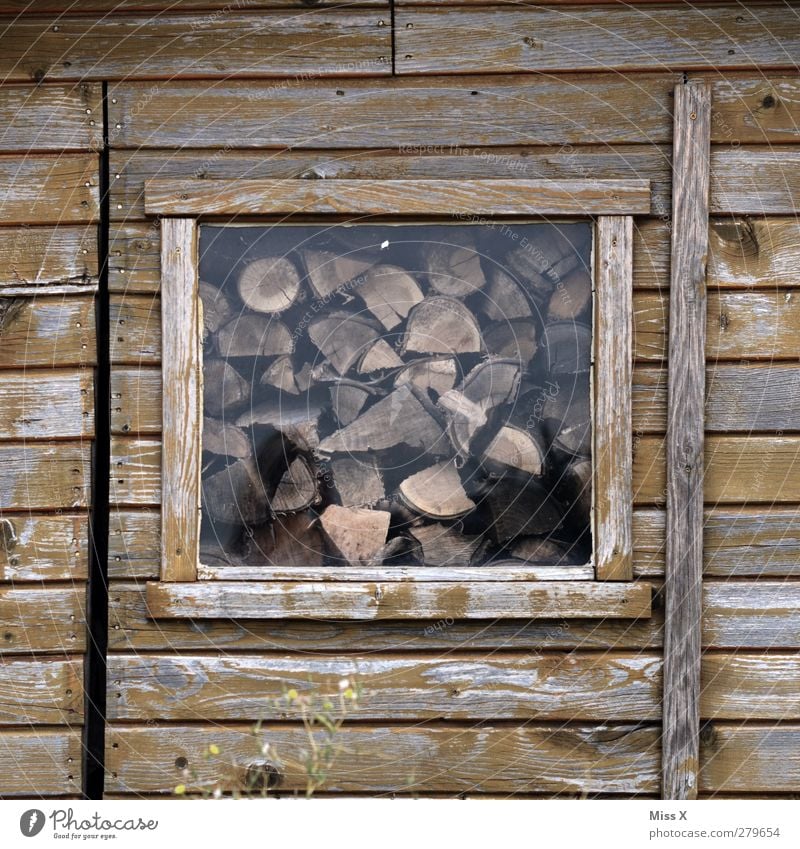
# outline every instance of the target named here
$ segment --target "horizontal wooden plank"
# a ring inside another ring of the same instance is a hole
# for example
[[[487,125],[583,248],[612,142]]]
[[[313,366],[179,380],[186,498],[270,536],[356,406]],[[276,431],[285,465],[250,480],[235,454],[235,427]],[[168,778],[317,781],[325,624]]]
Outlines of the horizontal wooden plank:
[[[135,506],[151,506],[160,504],[162,491],[161,468],[161,440],[112,437],[111,445],[110,492],[110,503],[114,505]]]
[[[97,154],[64,154],[57,156],[38,155],[14,156],[0,156],[0,183],[5,187],[0,212],[0,224],[77,224],[97,221],[99,217],[99,160]]]
[[[193,650],[212,652],[241,650],[316,653],[366,652],[471,651],[519,650],[524,651],[606,648],[626,649],[653,648],[660,645],[663,622],[660,610],[654,609],[652,618],[635,620],[506,620],[493,623],[458,621],[451,619],[422,622],[330,622],[249,620],[237,622],[229,619],[198,622],[174,619],[156,621],[150,618],[146,605],[144,586],[140,583],[113,582],[109,594],[109,651],[160,651]]]
[[[4,511],[0,522],[4,530],[0,544],[0,581],[84,581],[88,576],[89,539],[88,515],[84,514],[46,515],[15,514]]]
[[[100,83],[82,83],[78,85],[48,85],[26,86],[4,85],[0,93],[0,151],[98,150],[103,146],[102,87]]]
[[[234,657],[116,656],[109,658],[108,720],[224,721],[302,719],[298,707],[288,704],[283,695],[291,688],[318,704],[328,697],[338,702],[338,682],[345,677],[363,688],[357,711],[358,720],[514,719],[537,720],[660,720],[661,657],[654,655],[612,653],[603,655],[546,653],[532,658],[524,656],[496,657],[401,658],[269,657],[238,655]]]
[[[424,619],[571,618],[612,618],[633,619],[650,616],[652,587],[643,583],[545,582],[463,582],[459,584],[436,582],[425,583],[263,582],[198,581],[193,583],[173,583],[152,582],[147,585],[147,606],[153,618],[244,618],[248,619],[319,618],[370,620]]]
[[[19,510],[24,508],[34,510],[69,509],[88,507],[90,502],[91,476],[91,444],[87,442],[60,442],[56,443],[0,443],[0,510]]]
[[[95,225],[84,226],[0,228],[0,296],[31,295],[65,293],[96,288],[98,272],[97,229]]]
[[[111,151],[111,217],[121,223],[112,229],[112,258],[122,245],[123,257],[136,257],[138,261],[112,261],[110,284],[120,288],[131,287],[159,255],[146,242],[158,237],[157,229],[148,224],[144,229],[130,223],[144,218],[144,182],[150,178],[179,177],[224,180],[309,177],[353,179],[412,179],[445,178],[453,180],[499,178],[563,180],[588,177],[605,180],[650,180],[653,209],[660,215],[669,209],[670,178],[669,151],[663,146],[620,145],[613,147],[563,145],[546,147],[467,147],[456,144],[419,144],[419,137],[415,143],[401,145],[398,151],[341,149],[276,151],[266,154],[229,148],[213,151],[199,149],[174,151],[156,150]],[[149,259],[145,265],[145,248]],[[501,109],[504,100],[495,105]]]
[[[227,181],[155,179],[145,183],[145,209],[148,215],[242,215],[314,213],[381,215],[454,215],[458,217],[531,214],[536,215],[650,214],[650,188],[647,180],[616,181],[589,179],[555,181],[486,179],[455,181],[447,179],[393,180],[370,181],[341,179],[334,181],[252,179]]]
[[[795,146],[778,146],[747,151],[746,157],[740,148],[721,145],[711,150],[711,173],[710,214],[765,215],[794,215],[800,205],[800,150]]]
[[[357,9],[301,11],[266,11],[250,14],[229,8],[225,14],[152,15],[116,14],[96,18],[61,14],[55,27],[47,18],[23,16],[1,22],[6,35],[0,59],[0,75],[8,81],[55,80],[171,79],[183,76],[227,79],[232,76],[373,76],[391,73],[391,22],[386,11]]]
[[[658,791],[658,729],[633,726],[553,726],[528,724],[523,727],[346,727],[337,736],[338,753],[323,789],[347,793],[486,792],[581,792],[625,793]],[[261,752],[261,740],[254,738],[251,727],[229,728],[218,726],[121,727],[112,725],[107,729],[106,786],[107,792],[170,793],[177,783],[187,783],[192,790],[213,786],[222,774],[232,774],[241,781],[249,765],[271,763]],[[281,757],[280,790],[305,790],[306,782],[303,753],[308,747],[308,737],[302,727],[262,726],[263,739]],[[210,743],[218,745],[222,756],[210,761],[206,756]],[[179,765],[186,761],[197,777],[186,780]]]
[[[706,582],[704,588],[703,643],[707,646],[717,648],[759,648],[792,649],[800,648],[800,584],[790,581],[762,581]]]
[[[251,9],[305,9],[309,6],[307,0],[235,0],[235,6],[228,0],[80,0],[80,11],[84,13],[91,12],[138,12],[143,11],[175,13],[193,10],[214,11],[227,13],[233,8],[238,10]],[[0,13],[19,12],[23,11],[28,15],[54,13],[67,13],[76,11],[76,0],[37,0],[35,8],[31,9],[31,0],[0,0]],[[387,9],[389,0],[314,0],[314,7],[373,7]],[[637,0],[637,2],[654,2],[657,0]]]
[[[800,762],[796,756],[800,742],[800,725],[789,724],[772,727],[722,724],[715,723],[701,735],[701,769],[699,779],[700,792],[738,792],[795,793],[800,783]]]
[[[72,731],[66,729],[54,731],[49,730],[9,731],[0,732],[0,758],[5,766],[0,772],[0,797],[36,799],[40,797],[73,795],[81,792],[81,759],[82,751],[81,734],[79,730]]]
[[[705,465],[704,496],[706,504],[741,504],[795,502],[800,501],[800,437],[764,436],[708,436],[705,441]],[[634,447],[634,500],[640,504],[663,504],[665,496],[665,457],[663,440],[658,437],[642,437]]]
[[[533,7],[521,9],[487,7],[460,11],[456,16],[447,8],[399,8],[396,13],[396,69],[398,74],[499,73],[605,70],[735,68],[789,68],[792,54],[800,50],[800,26],[787,18],[783,3],[743,8],[739,5],[661,7],[651,12],[617,6],[579,9]]]
[[[343,80],[333,81],[301,79],[284,84],[265,81],[175,82],[160,88],[157,96],[148,95],[152,84],[124,82],[110,87],[109,120],[113,130],[111,146],[129,148],[214,148],[228,150],[239,148],[396,148],[402,145],[451,146],[612,143],[669,143],[671,139],[671,93],[679,74],[648,74],[631,78],[616,74],[570,75],[562,77],[490,76],[431,81],[427,79]],[[207,164],[200,159],[195,167],[201,172]],[[593,121],[575,119],[591,113]]]
[[[15,439],[80,438],[91,438],[94,434],[94,375],[90,369],[64,370],[29,370],[0,371],[0,440]]]
[[[0,727],[7,725],[43,724],[50,725],[81,725],[83,718],[83,663],[81,659],[74,658],[69,660],[30,659],[22,660],[0,660]]]
[[[52,297],[6,299],[0,302],[0,368],[27,368],[37,366],[53,368],[60,366],[87,366],[96,364],[96,345],[94,303],[92,296]]]
[[[795,653],[740,653],[732,654],[707,652],[702,660],[701,718],[718,720],[737,719],[757,720],[762,719],[788,720],[800,718],[800,657]]]
[[[0,654],[9,655],[34,651],[61,654],[82,652],[86,647],[85,628],[85,588],[77,584],[69,588],[25,588],[0,586]]]

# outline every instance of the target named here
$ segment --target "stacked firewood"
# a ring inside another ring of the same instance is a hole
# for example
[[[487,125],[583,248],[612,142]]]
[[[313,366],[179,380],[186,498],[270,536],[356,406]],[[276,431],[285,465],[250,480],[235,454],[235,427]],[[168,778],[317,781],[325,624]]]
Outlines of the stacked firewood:
[[[413,564],[435,566],[513,563],[583,563],[590,558],[591,458],[590,382],[592,293],[589,225],[511,224],[346,227],[202,228],[201,269],[204,341],[203,511],[202,550],[205,561],[282,566]]]

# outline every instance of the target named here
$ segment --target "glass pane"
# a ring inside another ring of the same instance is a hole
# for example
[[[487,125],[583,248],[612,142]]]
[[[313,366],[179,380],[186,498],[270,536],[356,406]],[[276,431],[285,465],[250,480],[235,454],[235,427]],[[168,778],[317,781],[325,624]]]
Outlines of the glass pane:
[[[579,564],[591,560],[591,431],[590,376],[592,333],[591,224],[571,224],[483,222],[452,225],[201,226],[200,292],[204,309],[203,562],[287,567],[412,565]]]

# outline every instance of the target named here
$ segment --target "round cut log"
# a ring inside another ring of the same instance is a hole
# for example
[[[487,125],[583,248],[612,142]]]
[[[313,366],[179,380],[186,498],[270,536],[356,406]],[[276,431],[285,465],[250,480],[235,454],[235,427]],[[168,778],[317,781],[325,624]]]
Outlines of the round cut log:
[[[275,314],[283,312],[294,303],[300,291],[301,285],[300,275],[294,263],[289,258],[278,256],[261,257],[246,265],[240,273],[237,285],[240,297],[246,306],[259,313]]]

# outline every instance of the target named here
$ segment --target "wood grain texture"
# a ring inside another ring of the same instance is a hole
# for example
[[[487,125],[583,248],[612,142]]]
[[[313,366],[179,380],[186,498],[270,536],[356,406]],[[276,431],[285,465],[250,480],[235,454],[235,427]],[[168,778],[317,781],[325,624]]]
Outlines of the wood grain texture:
[[[111,371],[111,430],[113,434],[125,434],[130,433],[144,435],[161,433],[162,427],[162,376],[160,368],[147,366],[142,368],[120,366]]]
[[[0,229],[0,296],[31,295],[69,293],[96,289],[98,272],[97,231],[94,225],[82,227],[25,227]]]
[[[10,725],[81,725],[83,720],[83,659],[74,658],[69,660],[0,660],[0,727]]]
[[[67,514],[59,516],[38,516],[27,514],[16,514],[4,511],[0,524],[4,525],[6,533],[0,540],[0,581],[83,581],[88,576],[89,541],[88,515],[84,514]]]
[[[759,580],[730,582],[706,581],[703,590],[703,645],[715,648],[756,648],[790,650],[800,648],[800,585],[791,581],[777,581]]]
[[[50,368],[58,366],[88,366],[96,364],[96,346],[94,300],[90,297],[54,297],[18,298],[0,301],[0,369],[15,369],[39,366]]]
[[[5,187],[0,210],[0,223],[4,225],[34,224],[38,225],[57,224],[78,224],[98,221],[99,217],[99,160],[96,154],[66,154],[51,156],[37,154],[24,156],[0,156],[0,183]]]
[[[530,724],[523,727],[483,727],[479,728],[371,726],[345,727],[336,740],[342,745],[326,784],[326,791],[350,793],[481,792],[593,792],[616,793],[653,792],[658,786],[658,733],[656,728],[631,726],[563,726]],[[167,728],[110,726],[107,732],[107,792],[168,793],[183,779],[174,762],[182,756],[199,775],[189,790],[211,785],[219,776],[220,762],[211,763],[202,756],[212,742],[218,745],[233,773],[242,777],[248,765],[266,762],[249,726],[236,728],[173,725]],[[306,776],[302,761],[308,742],[302,727],[263,726],[264,737],[286,764],[281,771],[281,790],[305,789]]]
[[[69,588],[55,587],[41,588],[0,586],[0,654],[7,655],[26,653],[31,651],[60,654],[79,653],[85,650],[85,588],[79,584]]]
[[[737,719],[756,720],[795,720],[800,718],[800,657],[795,653],[707,653],[702,658],[700,715],[702,719],[729,720]]]
[[[195,10],[212,11],[231,11],[231,0],[37,0],[35,8],[31,9],[31,0],[1,0],[0,5],[0,13],[16,13],[24,11],[28,14],[67,13],[76,11],[78,3],[82,12],[141,12],[145,11],[175,13]],[[303,0],[236,0],[235,9],[307,9],[307,3]],[[388,9],[388,0],[358,0],[354,3],[349,0],[315,0],[314,7],[372,7]],[[637,2],[655,2],[655,0],[637,0]]]
[[[76,370],[61,369],[42,371],[28,370],[0,371],[0,439],[91,438],[94,434],[94,386],[93,375],[88,369]]]
[[[284,695],[291,688],[316,700],[337,695],[339,679],[347,678],[363,687],[357,712],[358,720],[462,720],[477,719],[659,721],[660,715],[661,660],[659,656],[612,653],[606,655],[547,653],[536,657],[502,656],[486,659],[452,656],[445,659],[424,657],[354,658],[238,655],[234,657],[116,656],[109,659],[109,721],[146,721],[301,720],[298,709],[287,705]]]
[[[201,310],[197,286],[197,240],[196,225],[193,219],[173,219],[162,221],[162,291],[163,383],[162,416],[164,424],[162,443],[162,524],[161,579],[165,581],[189,581],[195,579],[199,554],[201,480],[202,369]]]
[[[109,312],[111,328],[110,349],[111,360],[113,365],[126,364],[156,364],[161,363],[162,323],[160,299],[144,296],[133,295],[129,296],[112,296],[110,300]]]
[[[391,70],[391,31],[386,15],[374,10],[315,10],[314,14],[273,11],[244,14],[230,7],[225,15],[194,14],[178,15],[166,13],[154,16],[115,14],[96,18],[61,14],[56,27],[46,18],[27,16],[5,22],[0,57],[0,73],[6,81],[57,80],[171,79],[181,76],[215,78],[235,76],[349,76],[390,74]]]
[[[400,8],[396,14],[396,68],[398,74],[515,73],[520,71],[553,72],[569,70],[703,69],[755,67],[768,69],[792,67],[791,56],[800,50],[800,26],[780,3],[742,9],[740,5],[663,7],[643,14],[635,9],[617,6],[579,9],[533,7],[521,9],[487,7],[459,11],[456,16],[446,8]]]
[[[789,724],[772,727],[714,723],[704,732],[701,756],[700,790],[709,793],[753,792],[778,793],[795,793],[800,782],[800,760],[797,755],[800,738],[800,724]]]
[[[153,84],[128,82],[110,86],[109,121],[114,130],[111,145],[118,148],[213,148],[227,150],[242,148],[396,148],[400,146],[455,146],[550,144],[668,143],[671,139],[671,90],[680,78],[677,74],[647,74],[630,78],[616,74],[571,74],[560,77],[478,76],[431,81],[427,79],[338,80],[334,81],[299,79],[278,84],[265,81],[176,82],[160,88],[157,98],[148,94]],[[197,161],[195,168],[200,173],[224,156],[215,155]],[[593,121],[575,120],[575,115],[590,115]]]
[[[703,557],[703,507],[706,289],[706,267],[708,251],[708,226],[710,111],[711,95],[708,85],[698,83],[675,87],[675,120],[670,305],[668,412],[666,447],[666,521],[664,691],[662,792],[665,799],[695,799],[698,791],[701,604]]]
[[[30,443],[0,443],[0,510],[46,510],[84,508],[89,506],[91,482],[91,444],[87,442],[76,442]]]
[[[103,147],[102,86],[98,83],[83,83],[76,85],[3,86],[0,98],[0,151],[99,150]]]
[[[455,650],[493,652],[500,649],[530,651],[582,648],[646,649],[660,646],[663,617],[655,608],[651,618],[634,620],[499,620],[488,627],[486,622],[449,620],[390,622],[259,620],[207,620],[200,625],[192,620],[167,619],[156,621],[149,617],[143,584],[116,581],[112,584],[109,599],[110,620],[109,637],[111,651],[160,651],[193,650],[215,653],[219,651],[273,651],[312,653],[415,652]]]
[[[747,169],[743,169],[743,157],[738,147],[721,145],[711,149],[711,169],[715,177],[711,187],[710,210],[712,214],[763,215],[794,215],[798,207],[800,196],[800,150],[795,146],[786,145],[747,151]]]
[[[156,179],[145,182],[145,209],[149,215],[213,215],[321,213],[380,215],[447,215],[470,220],[470,216],[527,214],[542,215],[644,214],[650,213],[650,188],[647,180],[605,181],[590,179],[555,181],[516,179],[469,180],[459,181],[429,179],[368,181],[343,179],[331,181],[283,180],[260,179],[227,181]]]
[[[429,619],[568,618],[612,618],[633,619],[650,616],[652,588],[647,584],[598,584],[590,582],[564,582],[396,583],[294,582],[288,583],[200,581],[192,583],[148,583],[147,602],[153,618],[211,618],[277,619],[318,618],[368,620]]]
[[[633,225],[631,217],[601,216],[596,224],[595,270],[594,378],[593,525],[596,576],[600,580],[630,581],[633,577],[631,515],[632,511],[632,456],[631,433],[632,405],[632,235]]]
[[[81,792],[81,762],[82,748],[80,731],[60,730],[9,730],[0,732],[0,754],[4,767],[0,774],[0,796],[7,798],[20,798],[27,799],[52,796],[73,796]]]

